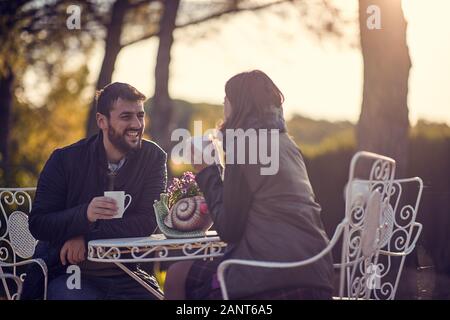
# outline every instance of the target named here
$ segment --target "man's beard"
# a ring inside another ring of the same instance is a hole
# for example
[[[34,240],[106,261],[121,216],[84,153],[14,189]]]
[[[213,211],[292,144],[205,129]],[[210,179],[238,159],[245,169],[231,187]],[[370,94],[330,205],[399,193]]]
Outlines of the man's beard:
[[[141,130],[137,130],[139,131],[138,141],[137,145],[132,145],[126,141],[126,135],[128,131],[138,131],[136,130],[132,130],[128,129],[123,132],[123,134],[118,133],[109,123],[108,132],[108,136],[109,140],[113,146],[121,152],[125,154],[130,152],[139,150],[141,148],[142,142]]]

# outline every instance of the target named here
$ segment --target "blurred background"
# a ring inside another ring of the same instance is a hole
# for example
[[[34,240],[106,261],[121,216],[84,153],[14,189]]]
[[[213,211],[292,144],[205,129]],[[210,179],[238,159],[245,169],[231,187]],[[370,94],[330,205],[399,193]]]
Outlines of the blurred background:
[[[127,82],[147,95],[145,106],[148,117],[146,136],[156,141],[170,154],[170,134],[174,128],[193,129],[193,120],[203,120],[203,130],[215,127],[222,117],[225,82],[236,73],[256,69],[266,72],[286,96],[284,107],[289,132],[304,153],[312,183],[323,210],[323,218],[327,232],[331,235],[344,213],[343,188],[347,180],[350,159],[356,150],[368,150],[394,157],[398,164],[397,177],[420,176],[426,185],[417,219],[425,225],[417,252],[409,260],[399,293],[404,298],[450,298],[450,164],[450,0],[197,0],[86,0],[0,0],[0,187],[35,187],[40,171],[53,150],[96,133],[94,97],[95,91],[114,81]],[[169,163],[170,177],[190,168]]]

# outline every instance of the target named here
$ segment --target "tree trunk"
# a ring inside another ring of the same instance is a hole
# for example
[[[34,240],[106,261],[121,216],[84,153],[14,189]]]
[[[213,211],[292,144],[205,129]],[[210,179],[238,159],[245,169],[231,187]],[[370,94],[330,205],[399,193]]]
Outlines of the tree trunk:
[[[407,25],[401,7],[401,0],[359,0],[359,16],[361,44],[364,63],[364,83],[362,107],[357,130],[358,149],[370,151],[386,155],[395,159],[397,163],[396,177],[402,177],[406,174],[408,154],[408,141],[409,126],[407,101],[409,72],[411,65],[406,39],[406,31]],[[370,30],[367,26],[367,19],[370,15],[366,10],[371,4],[380,7],[381,17],[381,29]]]
[[[364,83],[362,107],[357,130],[358,149],[375,152],[391,157],[396,160],[396,178],[406,177],[409,148],[409,126],[407,101],[409,72],[411,67],[411,63],[406,38],[407,24],[404,17],[401,5],[401,0],[359,0],[359,16],[361,43],[364,65]],[[413,251],[407,258],[396,295],[396,299],[415,299],[417,295],[417,252]],[[381,28],[370,30],[367,25],[367,18],[374,13],[367,14],[367,10],[370,5],[376,5],[381,15]],[[398,267],[397,262],[394,262],[390,272],[386,276],[387,281],[393,281]]]
[[[169,153],[171,149],[170,134],[170,125],[171,121],[173,104],[169,94],[168,85],[169,87],[169,69],[171,57],[171,48],[174,40],[173,37],[177,13],[180,1],[174,0],[165,2],[163,16],[162,14],[159,31],[159,45],[157,54],[157,58],[155,70],[155,91],[151,102],[150,115],[150,124],[149,129],[152,139],[160,145],[165,151]]]
[[[120,39],[121,41],[121,36],[125,15],[129,6],[128,0],[118,0],[112,5],[111,19],[106,28],[107,34],[105,41],[105,51],[103,60],[96,87],[98,91],[111,82],[116,60],[121,48]],[[96,121],[96,106],[95,99],[93,99],[87,121],[86,136],[89,137],[98,132],[98,129]]]
[[[11,174],[9,164],[9,145],[10,127],[11,115],[13,99],[13,91],[14,75],[11,69],[7,68],[5,75],[0,75],[0,170],[2,173],[3,179],[0,180],[7,186],[10,186],[11,182]]]

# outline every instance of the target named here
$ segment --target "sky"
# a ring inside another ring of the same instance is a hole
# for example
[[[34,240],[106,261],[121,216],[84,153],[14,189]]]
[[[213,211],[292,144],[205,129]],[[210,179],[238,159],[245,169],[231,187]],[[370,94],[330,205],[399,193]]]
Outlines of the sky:
[[[233,74],[252,69],[261,69],[270,76],[285,95],[284,111],[288,116],[297,113],[316,119],[358,121],[362,98],[363,62],[359,48],[348,44],[352,41],[358,41],[357,24],[347,30],[349,35],[343,40],[325,38],[320,41],[304,28],[298,12],[291,9],[284,18],[273,13],[277,9],[268,9],[261,13],[245,12],[223,21],[216,21],[194,29],[176,30],[170,69],[170,93],[173,98],[221,104],[224,97],[224,84]],[[403,0],[404,13],[408,22],[407,39],[413,67],[410,72],[408,101],[410,121],[414,124],[419,119],[450,123],[450,0]],[[157,48],[157,39],[151,39],[123,49],[117,60],[113,81],[129,82],[150,97],[153,93],[154,81],[153,77]],[[344,13],[350,16],[357,12],[357,0],[337,0]],[[188,33],[215,29],[204,38],[194,40]]]

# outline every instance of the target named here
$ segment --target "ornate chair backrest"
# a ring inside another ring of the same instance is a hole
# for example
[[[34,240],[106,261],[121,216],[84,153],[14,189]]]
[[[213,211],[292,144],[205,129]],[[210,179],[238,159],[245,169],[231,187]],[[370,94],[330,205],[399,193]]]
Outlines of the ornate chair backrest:
[[[348,183],[345,191],[346,205],[345,217],[338,225],[334,234],[327,247],[319,253],[306,260],[290,262],[278,262],[235,259],[226,259],[218,266],[218,277],[224,299],[229,299],[224,275],[227,267],[233,264],[271,268],[288,268],[305,266],[315,262],[332,250],[342,236],[341,263],[334,266],[340,267],[340,275],[339,298],[360,299],[394,299],[405,258],[414,248],[422,228],[415,220],[422,192],[422,179],[416,178],[394,180],[395,170],[395,163],[393,159],[369,152],[358,152],[353,156],[350,166]]]
[[[370,299],[377,284],[378,260],[380,249],[388,243],[391,236],[390,228],[384,228],[385,223],[391,226],[393,219],[393,211],[389,208],[395,172],[395,163],[393,159],[376,154],[362,151],[355,154],[350,165],[349,178],[346,190],[346,204],[344,233],[342,251],[340,283],[340,296],[356,299]]]
[[[394,299],[402,272],[406,256],[413,251],[423,226],[415,220],[419,208],[423,187],[423,182],[419,177],[412,178],[393,180],[389,205],[384,212],[384,218],[383,223],[380,227],[382,237],[379,246],[380,250],[373,280],[373,288],[371,298],[378,299]]]
[[[352,159],[350,166],[348,183],[345,191],[346,205],[345,217],[338,225],[327,247],[314,256],[302,261],[286,262],[260,261],[236,259],[227,259],[220,263],[218,270],[218,278],[224,300],[229,298],[225,280],[225,270],[231,264],[271,268],[289,268],[305,266],[317,261],[333,249],[342,235],[341,263],[334,265],[340,268],[340,275],[339,298],[360,299],[394,299],[401,274],[405,258],[414,248],[422,228],[415,220],[423,188],[422,180],[418,177],[406,179],[394,180],[395,172],[395,161],[390,158],[376,154],[362,151],[355,154]]]
[[[2,263],[9,263],[14,264],[20,260],[30,259],[34,255],[35,247],[37,242],[31,234],[28,225],[28,215],[32,208],[32,201],[36,188],[0,188],[0,268]],[[17,274],[17,270],[14,265],[11,269],[13,274],[20,277],[23,281],[25,274]],[[4,267],[4,269],[9,269]]]

